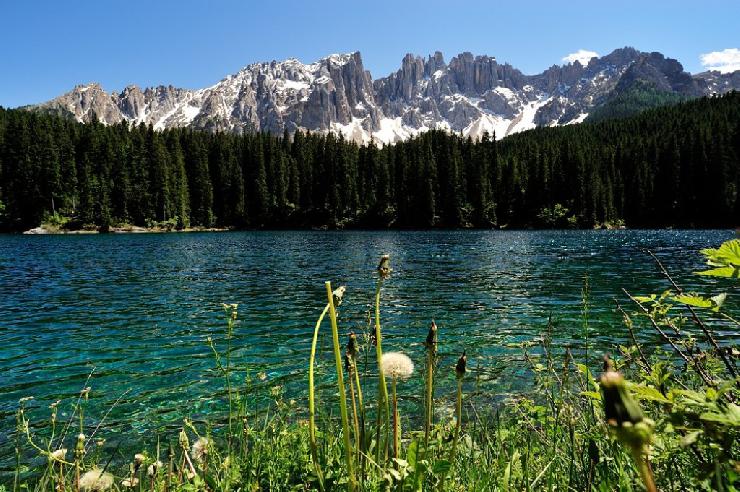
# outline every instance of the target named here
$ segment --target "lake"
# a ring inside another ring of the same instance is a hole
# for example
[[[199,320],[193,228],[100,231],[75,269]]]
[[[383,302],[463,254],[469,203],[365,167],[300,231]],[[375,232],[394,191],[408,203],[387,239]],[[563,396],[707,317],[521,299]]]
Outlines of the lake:
[[[381,253],[390,253],[393,271],[382,292],[384,349],[408,352],[420,368],[423,364],[423,342],[431,318],[439,324],[440,350],[439,392],[441,400],[454,379],[450,367],[464,348],[468,351],[470,375],[466,380],[472,392],[501,395],[528,385],[521,350],[511,344],[539,337],[552,317],[554,344],[560,350],[567,346],[582,355],[588,338],[591,365],[626,338],[613,298],[626,304],[623,287],[634,293],[660,292],[668,287],[644,249],[651,248],[685,287],[714,294],[735,288],[729,281],[711,281],[691,274],[704,265],[698,249],[716,246],[735,235],[733,231],[625,231],[496,231],[312,232],[308,231],[62,236],[0,235],[0,433],[0,462],[7,464],[12,452],[11,441],[18,399],[31,395],[32,416],[46,419],[49,404],[61,398],[60,420],[66,421],[71,403],[85,385],[92,387],[87,413],[94,424],[113,406],[100,434],[114,442],[120,437],[151,442],[158,431],[176,428],[184,415],[197,419],[215,418],[224,409],[223,392],[207,340],[210,335],[223,348],[225,318],[221,303],[239,303],[239,318],[233,343],[240,384],[248,377],[260,401],[269,401],[268,385],[281,384],[286,395],[305,407],[306,370],[313,324],[326,302],[324,280],[348,287],[339,313],[343,339],[349,331],[363,332],[371,309],[377,261]],[[321,335],[319,377],[329,399],[333,359],[327,322]],[[588,334],[583,324],[581,295],[586,275],[591,289]],[[637,334],[648,346],[658,342],[653,332],[643,326]],[[739,334],[728,331],[718,337],[737,340]],[[728,309],[737,309],[737,299],[729,298]],[[421,384],[420,374],[410,385]],[[410,395],[403,404],[416,403]]]

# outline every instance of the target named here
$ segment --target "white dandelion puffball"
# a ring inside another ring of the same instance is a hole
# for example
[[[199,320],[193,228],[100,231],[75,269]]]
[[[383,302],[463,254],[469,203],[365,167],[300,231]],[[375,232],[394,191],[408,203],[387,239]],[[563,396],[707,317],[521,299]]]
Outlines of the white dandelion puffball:
[[[194,460],[199,463],[203,463],[205,460],[209,452],[210,442],[208,438],[202,437],[193,443],[191,451],[191,455]]]
[[[381,368],[385,376],[400,379],[406,379],[411,376],[414,370],[414,364],[408,356],[399,352],[389,352],[382,355],[381,364]]]
[[[102,492],[110,489],[113,484],[114,480],[113,476],[109,473],[104,473],[101,469],[96,467],[83,474],[79,480],[79,489],[86,492]]]
[[[67,450],[66,448],[62,448],[55,451],[51,453],[50,457],[52,461],[58,461],[60,462],[66,460]]]

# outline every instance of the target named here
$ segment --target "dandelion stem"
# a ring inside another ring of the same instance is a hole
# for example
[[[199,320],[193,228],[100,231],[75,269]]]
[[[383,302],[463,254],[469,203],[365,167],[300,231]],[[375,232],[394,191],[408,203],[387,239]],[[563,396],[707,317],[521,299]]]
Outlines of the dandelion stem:
[[[393,435],[394,439],[393,444],[393,448],[394,458],[398,459],[399,455],[400,439],[399,440],[400,429],[400,425],[399,418],[397,401],[396,382],[396,377],[394,376],[391,383],[392,392],[393,412]]]
[[[339,391],[340,405],[346,461],[349,478],[349,487],[350,491],[356,490],[356,485],[353,467],[353,456],[350,439],[347,407],[342,365],[342,361],[335,307],[333,293],[330,281],[326,281],[325,284],[327,292],[331,325],[335,359],[337,372],[337,383]]]

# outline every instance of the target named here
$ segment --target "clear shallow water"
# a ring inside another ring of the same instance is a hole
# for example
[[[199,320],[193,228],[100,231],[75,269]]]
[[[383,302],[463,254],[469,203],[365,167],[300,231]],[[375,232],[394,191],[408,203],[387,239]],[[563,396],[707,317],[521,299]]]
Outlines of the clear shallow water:
[[[408,351],[418,365],[423,365],[423,340],[432,317],[440,327],[441,368],[451,366],[463,348],[469,350],[471,377],[467,378],[471,390],[501,393],[522,386],[521,351],[506,344],[531,339],[542,333],[552,313],[556,346],[582,349],[584,342],[580,303],[584,276],[588,274],[591,286],[590,336],[594,354],[612,350],[625,336],[612,299],[623,299],[622,286],[635,293],[658,292],[666,288],[644,247],[656,252],[684,286],[715,293],[733,289],[733,283],[715,285],[690,273],[703,265],[698,250],[734,237],[733,231],[569,231],[308,232],[304,231],[72,236],[0,236],[0,464],[7,464],[12,452],[11,439],[18,399],[32,395],[33,416],[46,418],[49,403],[62,399],[61,421],[90,373],[91,398],[87,414],[93,424],[128,390],[106,419],[103,435],[115,443],[116,437],[152,441],[156,433],[179,425],[183,415],[205,420],[224,410],[222,389],[206,339],[222,340],[226,325],[221,302],[239,303],[239,322],[235,330],[233,361],[256,383],[261,398],[268,399],[267,384],[281,384],[287,396],[303,401],[311,333],[316,319],[325,302],[324,279],[348,286],[340,314],[340,330],[361,332],[371,305],[375,279],[373,274],[380,253],[390,253],[394,270],[383,291],[384,349]],[[333,363],[327,323],[321,337],[320,373],[330,371]],[[651,331],[644,329],[638,334],[647,344],[658,343]],[[440,393],[452,381],[440,375]],[[260,370],[269,374],[265,383],[255,377]],[[731,297],[727,308],[737,311],[737,300]],[[737,339],[738,333],[726,332],[720,337]],[[332,382],[320,374],[324,387]]]

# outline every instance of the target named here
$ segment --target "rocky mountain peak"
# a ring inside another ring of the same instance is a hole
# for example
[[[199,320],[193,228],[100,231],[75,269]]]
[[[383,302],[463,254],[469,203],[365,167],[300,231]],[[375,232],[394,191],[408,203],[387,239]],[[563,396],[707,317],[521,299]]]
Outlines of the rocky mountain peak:
[[[373,140],[386,143],[408,138],[429,129],[440,128],[479,138],[486,133],[500,137],[539,126],[558,125],[581,122],[596,108],[608,101],[612,95],[626,91],[637,84],[646,84],[657,90],[692,97],[740,89],[740,72],[725,74],[709,72],[692,76],[684,71],[680,63],[659,53],[643,53],[631,47],[623,47],[599,58],[591,58],[586,66],[577,61],[566,65],[554,65],[539,74],[527,75],[507,63],[499,63],[495,57],[464,52],[452,57],[447,63],[440,50],[424,57],[409,53],[403,57],[398,70],[385,77],[374,79],[364,66],[360,52],[333,54],[308,64],[293,58],[251,64],[207,88],[192,90],[161,86],[142,89],[131,84],[118,94],[107,93],[99,84],[78,85],[70,92],[31,109],[67,113],[83,123],[96,118],[107,125],[122,122],[151,124],[157,129],[176,127],[238,132],[248,130],[277,132],[303,130],[341,133],[347,138],[362,142]]]

